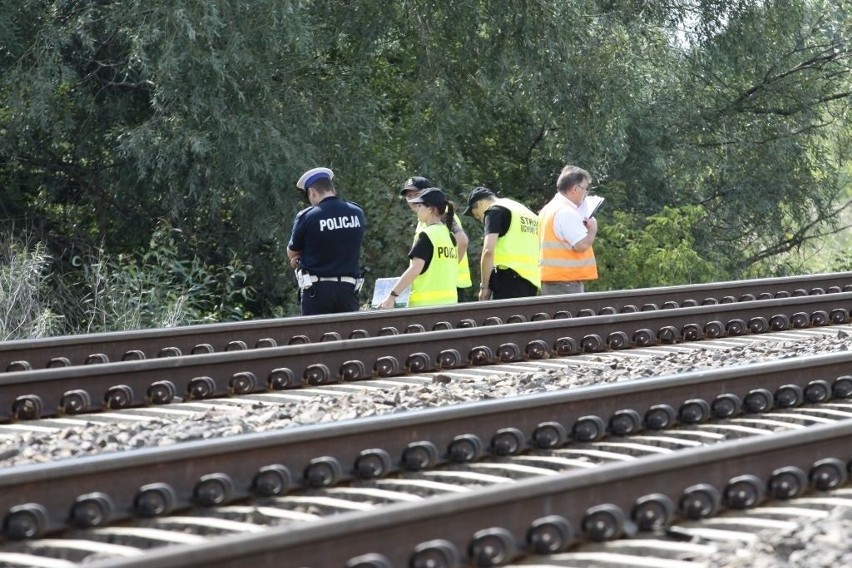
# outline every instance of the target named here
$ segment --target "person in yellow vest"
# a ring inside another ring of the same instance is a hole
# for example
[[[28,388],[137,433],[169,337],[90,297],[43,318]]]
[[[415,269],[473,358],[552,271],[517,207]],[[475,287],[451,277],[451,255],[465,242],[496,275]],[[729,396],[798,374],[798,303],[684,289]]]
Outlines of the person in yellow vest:
[[[454,205],[439,188],[428,188],[409,202],[416,207],[418,221],[425,226],[418,234],[414,245],[409,253],[410,262],[408,267],[399,278],[388,295],[379,305],[380,309],[393,308],[397,297],[410,285],[408,307],[454,304],[458,302],[457,286],[458,258],[457,246],[451,228],[454,215]]]
[[[538,227],[538,217],[524,205],[508,198],[498,198],[492,190],[484,187],[476,187],[471,191],[464,215],[472,216],[484,223],[484,238],[480,261],[481,277],[479,300],[517,298],[537,295],[540,285],[538,265],[539,250]]]
[[[582,207],[592,180],[590,174],[585,170],[575,166],[568,165],[563,168],[557,180],[556,187],[557,191],[553,198],[539,213],[541,254],[539,264],[543,295],[581,293],[585,291],[585,281],[598,279],[598,275],[595,257],[592,246],[597,235],[597,221],[594,217],[586,218]]]
[[[457,244],[459,261],[457,286],[458,302],[463,302],[465,297],[465,289],[472,287],[472,283],[467,253],[469,241],[458,215],[453,216],[452,232]],[[432,185],[429,179],[421,176],[413,176],[405,181],[399,194],[407,200],[413,199]],[[415,243],[420,232],[424,227],[423,223],[418,222],[414,237]],[[416,213],[416,205],[409,201],[408,206]]]

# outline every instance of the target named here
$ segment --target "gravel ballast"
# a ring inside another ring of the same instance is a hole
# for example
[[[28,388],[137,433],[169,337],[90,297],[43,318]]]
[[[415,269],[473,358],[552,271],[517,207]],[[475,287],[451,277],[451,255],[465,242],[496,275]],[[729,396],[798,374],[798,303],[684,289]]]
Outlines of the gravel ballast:
[[[852,349],[852,335],[839,331],[836,336],[825,336],[793,341],[761,340],[747,345],[727,348],[701,348],[685,352],[668,352],[661,350],[658,357],[627,358],[607,353],[583,357],[591,363],[572,363],[572,358],[565,358],[565,367],[518,374],[498,373],[484,377],[460,378],[446,374],[436,374],[430,383],[367,390],[336,396],[323,395],[302,401],[279,404],[264,402],[241,406],[217,405],[189,417],[124,423],[89,422],[48,433],[28,432],[0,441],[0,468],[148,447],[165,446],[197,440],[219,438],[247,433],[332,422],[489,399],[503,399],[515,396],[668,375],[704,369],[842,351]]]
[[[632,357],[606,353],[582,356],[583,364],[578,359],[564,358],[564,366],[542,368],[538,371],[513,374],[506,372],[473,378],[437,373],[430,383],[402,385],[379,390],[371,389],[338,396],[317,396],[304,401],[279,404],[265,402],[236,406],[220,404],[188,417],[134,422],[105,423],[92,421],[48,433],[30,432],[0,440],[0,469],[140,448],[163,446],[250,433],[438,407],[480,400],[499,399],[528,394],[675,374],[697,370],[843,351],[852,349],[852,335],[842,330],[833,335],[786,341],[765,339],[734,347],[700,347],[696,343],[689,352],[660,349],[657,357]],[[755,568],[837,566],[852,566],[852,550],[848,536],[852,527],[852,509],[838,507],[831,516],[818,522],[803,522],[796,531],[772,534],[749,546],[721,546],[709,565],[730,568]]]

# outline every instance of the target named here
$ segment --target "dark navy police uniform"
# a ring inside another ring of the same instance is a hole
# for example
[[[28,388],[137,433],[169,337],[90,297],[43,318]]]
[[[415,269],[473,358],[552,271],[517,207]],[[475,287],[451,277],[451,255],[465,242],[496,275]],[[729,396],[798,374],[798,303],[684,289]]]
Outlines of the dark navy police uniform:
[[[329,195],[317,204],[300,211],[296,217],[288,247],[300,253],[300,267],[315,280],[310,288],[301,290],[301,315],[311,315],[359,311],[358,295],[355,289],[356,280],[360,275],[359,257],[366,228],[365,214],[361,207],[354,203],[343,200],[336,195]]]

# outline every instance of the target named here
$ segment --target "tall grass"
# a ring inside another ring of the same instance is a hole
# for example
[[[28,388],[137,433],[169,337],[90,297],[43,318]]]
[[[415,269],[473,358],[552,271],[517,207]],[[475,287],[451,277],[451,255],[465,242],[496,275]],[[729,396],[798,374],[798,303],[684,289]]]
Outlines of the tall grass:
[[[56,334],[62,327],[62,318],[51,309],[49,300],[44,296],[48,293],[46,281],[51,260],[42,244],[29,242],[26,238],[16,237],[10,232],[0,234],[0,339],[7,340],[43,337]]]
[[[119,331],[225,321],[250,317],[243,307],[253,290],[244,286],[245,274],[240,263],[234,259],[222,266],[211,266],[196,256],[185,257],[181,233],[164,226],[154,234],[147,250],[132,254],[111,255],[101,250],[93,250],[62,263],[54,262],[43,244],[32,239],[22,239],[9,232],[0,234],[0,340],[39,338],[53,335]]]

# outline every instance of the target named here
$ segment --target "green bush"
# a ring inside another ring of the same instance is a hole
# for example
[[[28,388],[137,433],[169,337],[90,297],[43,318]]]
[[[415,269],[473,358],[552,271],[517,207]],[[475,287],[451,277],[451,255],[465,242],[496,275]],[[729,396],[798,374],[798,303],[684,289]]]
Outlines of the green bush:
[[[4,340],[34,338],[55,335],[117,331],[247,319],[254,316],[244,308],[253,291],[245,282],[247,268],[235,258],[217,265],[186,252],[197,244],[177,230],[164,224],[156,230],[147,249],[132,255],[111,255],[99,250],[78,254],[65,263],[58,262],[47,253],[42,243],[23,242],[9,234],[0,237],[0,335]]]
[[[195,243],[180,231],[163,224],[154,233],[147,249],[132,255],[110,255],[101,251],[72,259],[72,269],[56,282],[64,282],[63,313],[74,314],[73,321],[77,322],[75,332],[93,332],[165,327],[199,323],[209,323],[250,318],[244,306],[252,291],[245,283],[245,268],[235,258],[221,265],[214,265],[185,252],[194,248]]]
[[[590,284],[589,290],[612,290],[688,284],[728,279],[729,275],[695,250],[694,228],[700,224],[703,212],[700,207],[688,206],[678,208],[664,207],[660,213],[649,217],[644,223],[638,218],[624,212],[616,211],[601,224],[595,247],[600,279]]]

